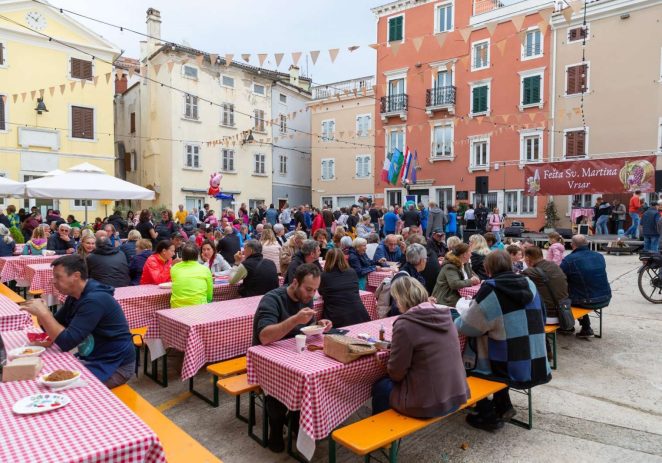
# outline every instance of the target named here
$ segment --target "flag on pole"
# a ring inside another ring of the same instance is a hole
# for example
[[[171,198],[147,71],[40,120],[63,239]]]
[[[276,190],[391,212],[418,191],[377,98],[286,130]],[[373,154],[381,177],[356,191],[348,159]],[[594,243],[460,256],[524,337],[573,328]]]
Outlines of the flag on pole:
[[[391,160],[387,157],[389,156],[385,156],[383,167],[381,174],[381,180],[385,182],[389,183],[389,171],[391,163]]]
[[[405,152],[404,159],[403,168],[401,176],[401,182],[403,185],[406,183],[409,173],[412,155],[408,147],[406,147]]]
[[[416,165],[417,167],[417,152],[415,149],[414,155],[412,161],[410,180],[412,184],[416,184],[417,180]]]
[[[404,159],[403,153],[396,148],[393,153],[390,163],[388,180],[390,184],[396,185],[403,165]]]

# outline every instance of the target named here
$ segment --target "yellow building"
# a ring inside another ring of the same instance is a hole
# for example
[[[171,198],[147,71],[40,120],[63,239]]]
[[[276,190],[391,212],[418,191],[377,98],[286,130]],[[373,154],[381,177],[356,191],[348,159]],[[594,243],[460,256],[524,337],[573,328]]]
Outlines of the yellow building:
[[[55,169],[65,170],[77,164],[89,162],[114,175],[114,133],[113,110],[114,81],[111,64],[119,54],[119,50],[112,44],[56,9],[36,2],[0,0],[0,175],[21,181],[37,178]],[[83,219],[85,200],[68,200],[0,199],[0,205],[14,204],[18,207],[29,207],[36,205],[44,210],[49,207],[61,210],[62,214],[74,214],[79,221]],[[89,201],[89,218],[106,215],[104,207],[97,201]]]

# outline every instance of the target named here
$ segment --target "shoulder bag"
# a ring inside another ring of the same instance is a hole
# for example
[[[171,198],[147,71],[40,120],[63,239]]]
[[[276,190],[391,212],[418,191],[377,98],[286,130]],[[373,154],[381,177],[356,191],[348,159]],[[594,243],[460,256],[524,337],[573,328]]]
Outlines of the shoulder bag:
[[[571,305],[571,300],[568,298],[559,301],[554,294],[549,283],[549,280],[545,272],[541,268],[536,268],[537,273],[541,276],[545,285],[548,290],[553,301],[557,309],[558,314],[559,326],[561,330],[569,330],[574,328],[575,320],[572,314]]]

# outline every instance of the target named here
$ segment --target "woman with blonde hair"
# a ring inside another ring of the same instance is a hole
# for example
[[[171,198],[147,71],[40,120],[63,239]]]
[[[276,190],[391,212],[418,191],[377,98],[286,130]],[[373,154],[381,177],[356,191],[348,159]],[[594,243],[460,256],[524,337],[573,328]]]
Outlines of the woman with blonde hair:
[[[275,235],[272,229],[266,228],[262,232],[260,238],[260,242],[262,245],[262,254],[264,259],[271,260],[275,265],[278,270],[280,266],[280,253],[281,247],[278,243]]]
[[[346,234],[343,228],[337,228],[334,234],[333,233],[332,241],[334,245],[335,248],[341,248],[341,240]]]
[[[391,286],[391,294],[401,314],[393,323],[391,339],[391,352],[387,366],[388,377],[382,379],[373,385],[372,413],[376,414],[391,408],[404,415],[419,418],[429,418],[447,415],[458,409],[470,396],[458,340],[458,335],[449,310],[432,304],[428,301],[428,294],[423,285],[415,279],[405,276],[394,281]]]
[[[342,327],[370,321],[370,317],[360,297],[359,288],[359,279],[355,271],[348,264],[343,252],[338,248],[328,250],[319,288],[319,293],[324,301],[324,318],[332,321],[334,327]]]
[[[82,238],[78,247],[77,252],[80,255],[85,259],[95,248],[96,242],[95,235],[88,234]]]
[[[24,245],[22,253],[24,255],[42,255],[47,246],[47,241],[45,233],[44,228],[40,226],[36,226],[33,231],[31,239]]]
[[[462,243],[462,241],[459,237],[455,236],[451,236],[453,237],[449,237],[446,241],[446,244],[448,248],[449,251],[452,251],[454,247],[461,243]]]
[[[486,256],[490,253],[490,249],[484,237],[478,233],[470,236],[469,242],[471,253],[471,266],[472,270],[481,280],[485,280],[488,278],[483,265]]]
[[[307,239],[307,236],[305,232],[299,230],[294,232],[285,245],[280,248],[279,263],[280,273],[283,275],[287,274],[287,270],[294,256],[301,248],[303,241]]]
[[[459,289],[479,284],[480,282],[479,278],[473,275],[469,262],[471,258],[470,246],[464,243],[459,243],[450,251],[446,255],[437,278],[432,294],[440,304],[455,307],[460,298]]]

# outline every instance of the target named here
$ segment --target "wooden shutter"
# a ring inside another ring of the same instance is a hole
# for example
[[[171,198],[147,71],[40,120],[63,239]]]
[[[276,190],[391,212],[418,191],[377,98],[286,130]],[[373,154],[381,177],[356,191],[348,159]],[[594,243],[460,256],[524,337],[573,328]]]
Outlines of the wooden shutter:
[[[566,135],[566,157],[571,157],[576,156],[575,152],[576,148],[576,132],[567,132]]]
[[[389,21],[389,41],[398,41],[402,40],[403,22],[403,16],[392,18]]]
[[[136,131],[136,121],[135,112],[132,112],[130,115],[130,133],[135,133]]]
[[[579,91],[577,88],[577,82],[578,66],[572,66],[567,69],[567,80],[566,85],[567,89],[566,93],[567,95],[578,93]]]
[[[92,80],[92,76],[93,72],[92,62],[75,58],[71,58],[71,77],[79,79]]]
[[[582,131],[577,131],[575,136],[576,142],[576,155],[579,156],[583,156],[586,154],[585,149],[585,133],[582,129]]]
[[[5,113],[5,97],[2,95],[0,95],[0,130],[5,130],[6,128]]]
[[[2,43],[0,43],[0,65],[3,65],[4,63],[4,44]]]
[[[72,106],[71,112],[72,116],[72,138],[94,139],[94,110],[91,108]]]
[[[124,164],[125,170],[126,172],[130,172],[132,171],[131,166],[132,168],[132,164],[131,159],[132,153],[127,151],[124,155]]]

